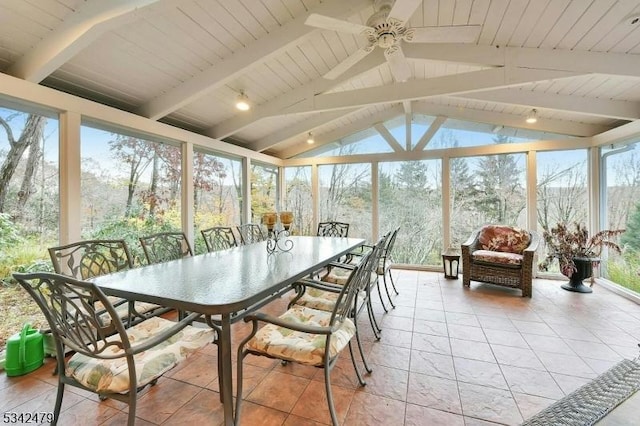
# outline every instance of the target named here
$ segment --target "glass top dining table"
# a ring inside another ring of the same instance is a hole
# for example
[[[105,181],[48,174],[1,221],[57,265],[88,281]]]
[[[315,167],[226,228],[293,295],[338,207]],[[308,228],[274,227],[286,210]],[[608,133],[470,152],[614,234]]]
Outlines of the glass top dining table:
[[[98,277],[92,280],[105,294],[134,300],[154,303],[184,311],[197,312],[209,317],[214,316],[218,331],[218,373],[220,385],[220,398],[223,404],[225,425],[234,424],[233,404],[231,333],[231,324],[242,317],[241,313],[256,309],[289,289],[291,284],[346,254],[364,243],[363,239],[349,238],[292,236],[293,248],[287,252],[277,251],[269,255],[265,241],[220,251],[142,267]]]

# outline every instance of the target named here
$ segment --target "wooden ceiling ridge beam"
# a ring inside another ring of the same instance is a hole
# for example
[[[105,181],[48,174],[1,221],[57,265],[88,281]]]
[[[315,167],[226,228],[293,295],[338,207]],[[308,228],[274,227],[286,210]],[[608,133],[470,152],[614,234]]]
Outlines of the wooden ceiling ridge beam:
[[[292,108],[283,110],[282,114],[333,110],[379,104],[402,102],[406,100],[417,100],[437,96],[449,95],[507,87],[511,87],[546,80],[576,76],[576,73],[561,71],[504,66],[503,67],[443,76],[424,80],[415,80],[383,86],[359,89],[334,93],[314,95],[313,99],[308,99]]]
[[[223,139],[241,130],[262,119],[274,116],[281,115],[282,110],[290,110],[295,109],[295,105],[301,104],[306,100],[311,99],[317,94],[325,92],[367,71],[385,64],[386,60],[381,50],[377,49],[334,81],[320,77],[304,85],[283,94],[244,113],[239,114],[208,129],[205,133],[209,136],[216,139]]]
[[[315,145],[299,144],[277,153],[280,158],[290,158],[321,146],[338,140],[355,133],[369,128],[373,125],[377,123],[383,122],[396,117],[403,113],[403,109],[401,105],[395,105],[393,107],[356,120],[345,126],[342,126],[334,130],[314,137],[315,141]]]
[[[249,149],[260,152],[268,149],[277,144],[288,141],[292,139],[304,137],[305,141],[307,134],[319,126],[329,123],[361,110],[363,108],[354,108],[347,110],[331,111],[314,114],[308,118],[272,133],[267,136],[248,145]]]
[[[615,100],[574,96],[558,94],[538,92],[513,88],[495,90],[455,95],[457,97],[515,105],[524,106],[531,108],[559,110],[624,120],[633,120],[640,119],[640,102],[619,101]]]
[[[610,126],[549,119],[547,118],[539,118],[536,124],[529,124],[525,122],[525,117],[520,115],[502,113],[493,111],[480,110],[469,108],[461,108],[422,101],[414,104],[414,113],[422,114],[432,116],[445,116],[453,119],[484,123],[502,126],[555,133],[581,137],[590,137],[601,133],[610,130]]]
[[[109,30],[138,19],[140,13],[161,0],[87,0],[46,37],[7,69],[7,74],[35,83],[40,82]]]
[[[509,65],[515,67],[544,69],[582,73],[592,73],[636,77],[640,77],[640,55],[619,53],[581,51],[556,49],[506,47],[485,45],[457,44],[433,44],[407,43],[402,47],[407,58],[452,62],[468,64],[500,67]]]
[[[137,113],[151,119],[156,120],[173,112],[205,95],[211,91],[226,84],[236,78],[248,68],[258,63],[262,63],[274,57],[310,35],[317,29],[304,24],[309,14],[314,13],[340,17],[352,15],[368,4],[367,0],[346,1],[342,0],[329,0],[322,3],[312,10],[299,16],[236,52],[228,58],[199,73],[176,87],[144,104],[138,108]]]

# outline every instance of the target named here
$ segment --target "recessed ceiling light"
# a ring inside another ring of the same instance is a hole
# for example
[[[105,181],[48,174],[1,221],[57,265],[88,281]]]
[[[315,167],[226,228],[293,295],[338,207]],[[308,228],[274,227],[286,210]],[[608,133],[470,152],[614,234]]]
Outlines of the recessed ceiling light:
[[[536,109],[532,109],[530,113],[528,114],[526,118],[526,122],[529,124],[533,124],[537,122],[537,111]]]
[[[251,106],[250,103],[248,96],[243,92],[245,91],[240,91],[240,93],[236,101],[235,107],[239,110],[241,111],[245,111],[249,110]]]

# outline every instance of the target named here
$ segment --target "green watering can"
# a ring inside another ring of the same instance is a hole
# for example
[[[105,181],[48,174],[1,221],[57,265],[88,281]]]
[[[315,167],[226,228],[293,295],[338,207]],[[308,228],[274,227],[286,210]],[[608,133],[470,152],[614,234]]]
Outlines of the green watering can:
[[[7,376],[18,376],[26,374],[39,368],[44,363],[44,356],[43,335],[36,329],[31,328],[31,324],[26,323],[20,333],[16,333],[7,340],[5,369]]]

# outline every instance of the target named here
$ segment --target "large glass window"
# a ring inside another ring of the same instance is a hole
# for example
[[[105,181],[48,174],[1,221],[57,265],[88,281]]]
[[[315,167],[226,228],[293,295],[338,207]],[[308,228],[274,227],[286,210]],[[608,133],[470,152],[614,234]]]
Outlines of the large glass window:
[[[602,272],[605,277],[640,294],[640,143],[631,143],[627,147],[602,149],[603,180],[605,185],[604,197],[606,201],[606,208],[602,220],[603,229],[626,229],[625,233],[621,237],[622,254],[620,255],[610,250],[603,257]]]
[[[25,112],[4,108],[0,108],[0,197],[0,257],[5,262],[10,262],[21,251],[20,246],[31,253],[23,253],[26,257],[18,262],[28,262],[45,256],[38,252],[53,243],[57,243],[59,226],[58,143],[59,135],[57,119],[34,113]],[[6,276],[0,273],[2,279]]]
[[[426,149],[436,149],[458,147],[463,147],[484,146],[494,144],[497,140],[501,143],[516,143],[552,139],[567,139],[571,136],[525,129],[521,129],[483,123],[478,123],[451,119],[447,119],[428,144]]]
[[[526,158],[524,154],[502,154],[481,157],[455,158],[450,160],[450,174],[451,188],[450,192],[451,208],[451,226],[452,246],[458,246],[470,236],[473,230],[487,223],[512,225],[526,228],[526,180],[525,176]]]
[[[304,235],[315,235],[316,230],[313,227],[313,203],[311,187],[311,166],[305,166],[303,167],[289,167],[284,169],[285,177],[285,205],[283,210],[293,212],[294,218],[294,223],[291,231],[293,234]]]
[[[261,223],[263,213],[274,212],[280,208],[277,204],[278,196],[277,190],[278,174],[278,167],[269,165],[255,164],[251,164],[251,223]]]
[[[179,147],[159,142],[151,141],[127,134],[111,132],[83,125],[81,129],[81,145],[82,237],[86,239],[99,238],[125,238],[138,262],[143,258],[137,239],[141,236],[163,231],[175,231],[181,229],[181,152]]]
[[[199,231],[215,226],[226,226],[233,227],[240,223],[242,207],[241,203],[242,197],[242,162],[238,159],[234,159],[195,150],[193,164],[194,200],[195,246],[196,253],[202,253],[206,251],[206,247]]]
[[[439,265],[441,261],[440,254],[442,250],[442,207],[441,160],[379,163],[379,217],[380,235],[400,226],[394,249],[394,259],[397,263],[427,265]]]
[[[327,144],[300,155],[300,157],[314,157],[337,156],[377,153],[388,153],[393,152],[393,149],[381,135],[374,128],[370,128],[345,137],[333,143]],[[400,141],[400,144],[404,146],[404,143]]]
[[[319,166],[320,200],[319,221],[337,221],[350,223],[349,236],[363,238],[370,240],[372,236],[371,215],[371,164],[340,164]]]
[[[541,152],[537,154],[537,205],[538,231],[541,237],[545,231],[548,231],[560,223],[568,225],[572,228],[577,223],[588,225],[587,168],[587,150],[572,150],[570,151],[561,151]],[[559,272],[559,265],[555,262],[547,269],[552,272]],[[546,248],[541,243],[541,251],[538,258],[543,259],[547,254]]]

